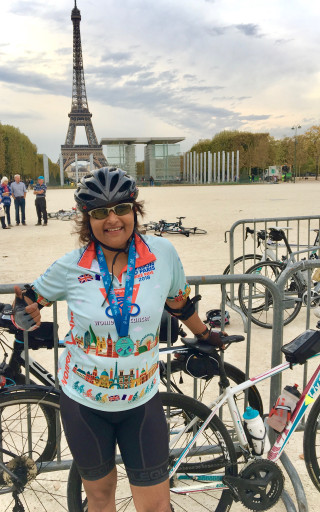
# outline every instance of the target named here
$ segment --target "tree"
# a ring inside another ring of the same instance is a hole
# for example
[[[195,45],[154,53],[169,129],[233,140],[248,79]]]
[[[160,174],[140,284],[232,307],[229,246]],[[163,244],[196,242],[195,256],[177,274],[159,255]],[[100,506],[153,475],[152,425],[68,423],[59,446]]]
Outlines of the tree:
[[[5,168],[5,150],[4,135],[4,131],[0,122],[0,172],[1,174],[5,174],[6,169]]]
[[[144,176],[145,178],[145,172],[144,161],[140,162],[136,162],[136,175],[141,181]]]
[[[30,141],[30,139],[17,128],[9,125],[0,125],[0,174],[9,176],[7,178],[13,178],[14,174],[21,174],[22,179],[31,178],[35,179],[41,174],[43,174],[43,156],[37,153],[37,146]],[[49,158],[49,170],[50,182],[59,183],[60,168],[58,164],[53,164]]]
[[[313,157],[315,165],[316,175],[316,180],[318,179],[319,171],[320,149],[320,126],[312,126],[304,135],[305,140],[305,144],[307,148],[309,155]]]

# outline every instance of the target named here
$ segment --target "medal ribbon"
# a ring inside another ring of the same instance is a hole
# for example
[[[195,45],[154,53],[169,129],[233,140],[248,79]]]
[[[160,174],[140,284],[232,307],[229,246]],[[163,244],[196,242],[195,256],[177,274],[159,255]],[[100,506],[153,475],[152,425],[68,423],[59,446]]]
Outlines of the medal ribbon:
[[[122,315],[113,286],[104,255],[100,245],[96,246],[96,251],[99,265],[105,289],[108,294],[108,298],[117,331],[119,337],[123,337],[128,336],[130,319],[130,310],[132,306],[132,299],[134,282],[135,268],[136,253],[134,239],[131,240],[128,257],[127,272],[125,287],[125,292],[123,300]]]

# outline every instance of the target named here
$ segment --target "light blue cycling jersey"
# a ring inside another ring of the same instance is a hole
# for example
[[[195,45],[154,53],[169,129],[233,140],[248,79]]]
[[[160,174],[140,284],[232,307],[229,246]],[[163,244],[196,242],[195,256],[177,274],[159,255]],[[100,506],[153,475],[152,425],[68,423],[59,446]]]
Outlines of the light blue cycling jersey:
[[[129,355],[119,356],[115,349],[118,336],[96,257],[95,246],[93,242],[85,248],[75,250],[56,261],[33,284],[38,296],[38,302],[46,306],[50,301],[67,300],[70,330],[65,338],[66,348],[60,358],[58,375],[61,386],[66,395],[78,402],[95,409],[120,411],[141,405],[151,399],[157,391],[159,382],[158,360],[159,326],[166,299],[181,301],[189,295],[190,291],[179,256],[170,242],[163,238],[151,236],[135,236],[135,241],[137,254],[136,259],[134,285],[128,337],[132,340]],[[113,281],[114,290],[121,310],[127,273],[125,267]]]

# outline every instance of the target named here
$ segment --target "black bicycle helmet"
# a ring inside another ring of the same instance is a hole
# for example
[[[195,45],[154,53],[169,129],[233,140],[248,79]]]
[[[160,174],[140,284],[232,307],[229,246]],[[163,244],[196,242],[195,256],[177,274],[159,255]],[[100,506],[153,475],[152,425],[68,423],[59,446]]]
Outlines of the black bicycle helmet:
[[[110,167],[103,167],[93,171],[89,174],[83,177],[78,185],[74,195],[76,203],[81,211],[89,211],[97,208],[106,207],[111,204],[128,201],[134,201],[138,195],[138,189],[133,178],[120,168]]]
[[[207,319],[205,323],[207,323],[212,327],[217,327],[221,326],[222,320],[222,313],[221,309],[211,309],[213,310],[209,310],[206,314]],[[226,325],[230,323],[230,315],[228,311],[225,311],[224,325]]]

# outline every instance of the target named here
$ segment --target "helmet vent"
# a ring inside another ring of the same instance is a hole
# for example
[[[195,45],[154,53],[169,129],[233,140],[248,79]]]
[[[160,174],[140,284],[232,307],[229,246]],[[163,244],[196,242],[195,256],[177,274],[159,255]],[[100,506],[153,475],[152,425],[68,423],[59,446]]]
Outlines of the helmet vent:
[[[113,191],[117,184],[119,180],[119,176],[120,175],[116,174],[112,177],[110,184],[110,191]]]
[[[91,195],[84,193],[79,193],[78,195],[79,199],[83,200],[84,201],[90,201],[94,199]]]
[[[103,171],[100,171],[98,174],[98,178],[103,187],[104,187],[106,183],[105,174]]]
[[[130,181],[125,181],[121,186],[119,189],[120,192],[127,191],[125,190],[129,189],[131,184]]]
[[[86,184],[87,188],[99,194],[101,194],[101,189],[99,189],[99,188],[95,183],[88,181]]]

